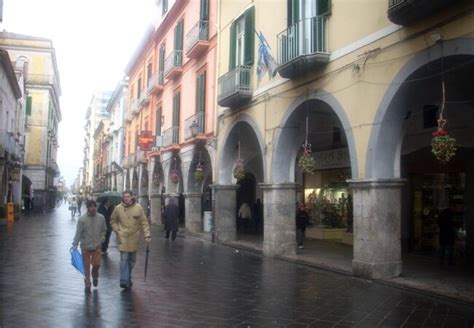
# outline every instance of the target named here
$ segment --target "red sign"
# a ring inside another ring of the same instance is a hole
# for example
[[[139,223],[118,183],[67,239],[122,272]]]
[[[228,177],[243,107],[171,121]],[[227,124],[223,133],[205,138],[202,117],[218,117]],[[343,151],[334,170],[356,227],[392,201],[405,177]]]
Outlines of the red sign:
[[[154,138],[152,134],[152,131],[142,131],[140,135],[139,136],[139,141],[138,143],[141,150],[146,151],[150,151],[154,143]]]

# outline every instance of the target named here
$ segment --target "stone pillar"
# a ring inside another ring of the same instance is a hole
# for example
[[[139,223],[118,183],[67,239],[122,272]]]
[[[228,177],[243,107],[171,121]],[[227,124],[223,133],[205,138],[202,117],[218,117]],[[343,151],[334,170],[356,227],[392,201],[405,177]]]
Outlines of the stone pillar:
[[[354,275],[366,278],[381,279],[399,276],[402,271],[401,248],[401,189],[406,180],[402,179],[363,179],[359,180],[349,180],[353,193],[353,210],[354,222],[353,233],[354,239],[353,250],[354,254],[353,263],[353,271]]]
[[[185,200],[185,219],[186,217],[185,228],[190,232],[202,232],[201,208],[201,193],[188,193],[184,194]]]
[[[237,239],[236,228],[236,192],[239,186],[237,185],[213,185],[215,201],[215,211],[214,215],[215,233],[217,241],[225,242],[234,241]]]
[[[161,201],[161,195],[159,194],[151,194],[150,199],[150,212],[151,224],[156,225],[162,225]]]
[[[263,254],[271,256],[286,254],[296,254],[295,216],[296,212],[296,184],[292,183],[284,183],[282,184],[259,184],[259,187],[263,190],[264,228]]]

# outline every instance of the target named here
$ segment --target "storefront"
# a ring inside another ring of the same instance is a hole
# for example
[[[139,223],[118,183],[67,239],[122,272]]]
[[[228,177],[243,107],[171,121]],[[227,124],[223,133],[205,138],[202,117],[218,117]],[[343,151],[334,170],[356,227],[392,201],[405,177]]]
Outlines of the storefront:
[[[315,152],[314,155],[316,165],[314,174],[305,174],[303,181],[304,188],[303,193],[300,198],[303,198],[310,214],[310,226],[307,230],[306,236],[309,238],[331,240],[345,243],[352,244],[352,198],[351,191],[346,180],[351,179],[351,170],[350,166],[349,153],[347,148],[342,148],[328,151]]]

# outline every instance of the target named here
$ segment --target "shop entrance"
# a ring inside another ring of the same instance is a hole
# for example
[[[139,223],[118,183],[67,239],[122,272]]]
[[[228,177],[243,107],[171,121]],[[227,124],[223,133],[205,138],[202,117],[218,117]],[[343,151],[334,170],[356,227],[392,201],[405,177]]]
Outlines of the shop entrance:
[[[236,224],[238,234],[244,234],[263,235],[263,220],[261,211],[257,202],[256,191],[256,180],[254,175],[248,172],[243,180],[238,181],[239,189],[237,190],[236,201],[236,207],[237,211]],[[248,219],[246,213],[251,214]]]

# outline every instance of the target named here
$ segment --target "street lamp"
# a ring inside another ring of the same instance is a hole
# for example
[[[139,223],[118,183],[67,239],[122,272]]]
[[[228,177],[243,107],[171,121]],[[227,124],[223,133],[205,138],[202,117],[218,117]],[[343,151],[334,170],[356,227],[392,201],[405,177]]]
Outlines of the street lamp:
[[[191,132],[192,137],[196,137],[198,135],[199,131],[199,124],[195,121],[193,121],[190,125],[189,127]]]

